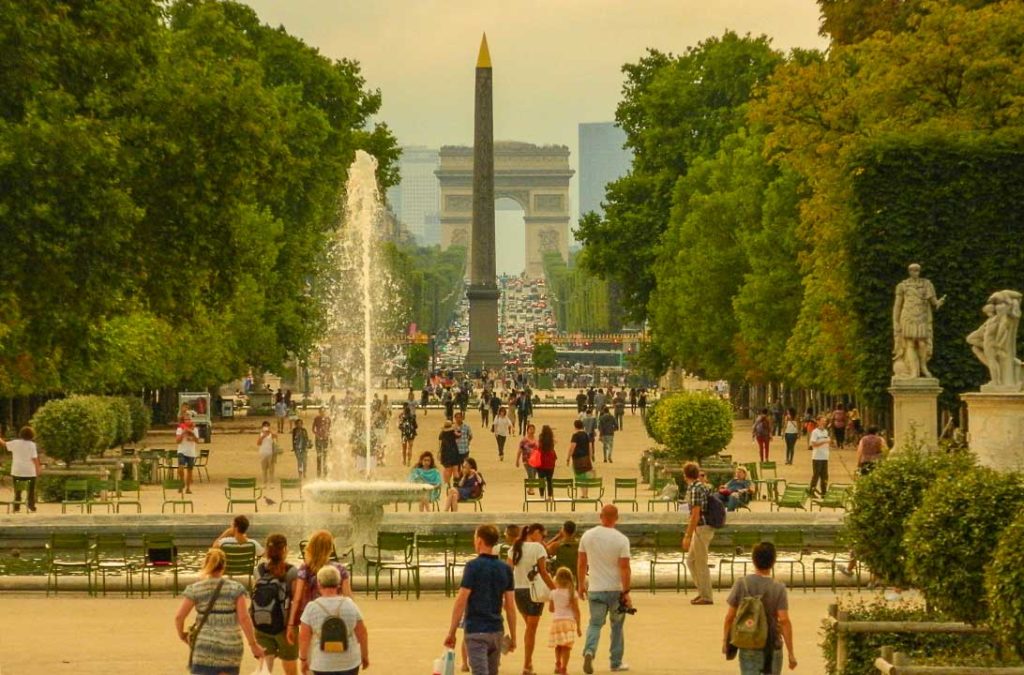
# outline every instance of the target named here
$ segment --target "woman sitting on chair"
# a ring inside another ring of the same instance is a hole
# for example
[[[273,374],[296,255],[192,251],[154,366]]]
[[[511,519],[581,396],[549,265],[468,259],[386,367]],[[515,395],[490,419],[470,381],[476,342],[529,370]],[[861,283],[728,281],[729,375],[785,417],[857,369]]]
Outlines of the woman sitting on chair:
[[[479,499],[482,495],[485,482],[482,476],[477,470],[477,461],[469,456],[462,465],[462,473],[457,485],[449,490],[446,501],[445,511],[457,512],[457,504],[461,501],[474,500]]]
[[[420,455],[418,464],[411,470],[409,481],[416,483],[424,483],[432,485],[436,489],[424,494],[420,502],[420,511],[430,511],[431,503],[440,500],[440,488],[442,484],[442,476],[436,467],[433,454],[429,451],[425,451]]]

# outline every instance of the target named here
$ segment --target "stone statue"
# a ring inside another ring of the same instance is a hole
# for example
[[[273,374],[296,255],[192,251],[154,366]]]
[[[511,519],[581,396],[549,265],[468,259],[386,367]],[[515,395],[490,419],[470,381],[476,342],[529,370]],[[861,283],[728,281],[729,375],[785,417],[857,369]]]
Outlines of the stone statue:
[[[909,277],[896,286],[893,312],[894,350],[893,379],[899,380],[933,377],[927,367],[933,348],[933,310],[941,307],[945,301],[945,296],[937,299],[934,287],[930,281],[920,276],[921,266],[915,263],[908,266]]]
[[[983,309],[988,319],[966,338],[973,352],[989,370],[990,382],[982,386],[982,391],[1020,391],[1022,387],[1022,364],[1016,354],[1018,324],[1021,316],[1021,305],[1022,293],[1010,290],[1003,290],[992,294]]]

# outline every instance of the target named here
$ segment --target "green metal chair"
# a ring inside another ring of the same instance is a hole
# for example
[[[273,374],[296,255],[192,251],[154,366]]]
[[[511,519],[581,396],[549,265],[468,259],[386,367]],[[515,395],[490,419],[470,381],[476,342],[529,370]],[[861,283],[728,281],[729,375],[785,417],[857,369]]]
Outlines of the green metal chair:
[[[252,542],[241,544],[223,544],[219,546],[225,555],[225,575],[234,578],[243,576],[247,578],[246,588],[251,590],[256,562],[256,545]]]
[[[846,484],[830,484],[826,493],[823,497],[811,499],[810,508],[811,512],[816,505],[820,510],[828,509],[839,510],[846,510],[848,506],[850,494],[853,486]]]
[[[653,555],[649,562],[649,579],[650,591],[653,595],[656,591],[656,574],[658,567],[675,567],[676,579],[675,587],[677,594],[681,589],[685,594],[687,590],[687,576],[688,572],[685,562],[685,555],[682,550],[682,534],[675,532],[660,531],[653,534]]]
[[[574,483],[573,479],[563,479],[553,478],[551,481],[551,494],[548,494],[549,510],[556,511],[559,504],[568,504],[572,510],[573,504],[573,491]]]
[[[177,513],[177,509],[180,505],[184,514],[186,506],[192,512],[194,512],[194,505],[191,499],[184,496],[184,481],[176,479],[166,479],[162,481],[162,492],[163,502],[161,508],[161,513],[164,513],[168,505],[172,505],[172,513]]]
[[[761,481],[760,482],[759,462],[748,462],[739,464],[738,466],[743,466],[747,472],[747,477],[754,487],[754,492],[753,499],[766,498],[766,492],[762,493],[760,489]]]
[[[12,486],[15,495],[19,495],[19,499],[13,496],[9,502],[0,502],[7,507],[7,513],[16,512],[20,511],[24,507],[27,511],[28,501],[28,489],[32,479],[12,477]],[[0,470],[9,474],[9,467]]]
[[[224,491],[228,502],[227,511],[232,512],[235,504],[252,504],[254,511],[258,511],[258,501],[262,496],[263,492],[262,488],[257,488],[257,478],[227,478],[227,486]]]
[[[305,503],[302,492],[302,480],[297,478],[295,479],[280,479],[280,485],[281,493],[278,501],[279,511],[283,511],[286,504],[290,512],[293,505],[298,505],[300,510],[305,510]]]
[[[837,591],[836,575],[840,568],[847,569],[852,561],[848,551],[836,546],[820,555],[815,555],[812,559],[812,589],[817,590],[817,572],[820,566],[829,573],[830,581],[830,587],[833,593]],[[861,589],[861,567],[858,563],[855,571],[858,593]]]
[[[653,495],[647,501],[647,508],[648,512],[654,511],[656,505],[666,505],[666,510],[671,511],[675,509],[679,498],[666,497],[662,495],[662,491],[669,485],[674,483],[674,479],[665,477],[657,477],[650,485]]]
[[[61,507],[62,514],[66,514],[68,506],[78,506],[81,513],[86,513],[89,502],[89,495],[90,489],[88,479],[66,479],[64,486],[64,496]]]
[[[177,474],[178,464],[177,449],[164,449],[159,466],[161,479],[173,479]]]
[[[721,557],[718,563],[718,586],[720,590],[724,588],[722,584],[723,568],[730,566],[730,584],[735,581],[735,566],[743,565],[743,574],[746,575],[748,565],[754,567],[751,555],[753,547],[763,540],[762,533],[757,531],[745,531],[741,530],[732,532],[732,542],[734,549]]]
[[[122,506],[132,506],[136,507],[136,513],[142,513],[141,498],[141,488],[138,481],[130,480],[122,480],[117,484],[116,496],[114,500],[115,512],[120,514]]]
[[[415,538],[415,564],[416,570],[415,583],[417,598],[419,598],[420,588],[420,572],[424,569],[442,569],[444,574],[445,593],[446,597],[450,596],[454,590],[454,565],[456,549],[456,536],[449,534],[417,534]]]
[[[59,592],[59,577],[84,575],[87,580],[87,590],[89,595],[95,595],[93,575],[95,568],[94,547],[88,535],[83,533],[51,533],[49,541],[46,546],[48,569],[46,592],[49,597],[52,579],[52,588],[55,595]]]
[[[101,507],[105,508],[107,513],[114,512],[116,507],[115,496],[115,481],[99,479],[91,479],[89,482],[89,487],[87,503],[87,512],[91,514],[94,508]]]
[[[381,572],[387,571],[389,575],[390,596],[394,597],[395,589],[395,573],[399,574],[397,590],[401,593],[403,575],[407,575],[409,582],[405,589],[407,599],[410,592],[410,586],[418,585],[417,571],[414,559],[415,534],[410,532],[406,533],[378,532],[376,545],[366,543],[363,547],[363,556],[366,566],[367,595],[369,591],[369,575],[372,567],[374,574],[374,598],[379,598],[379,582]]]
[[[638,501],[638,480],[634,478],[614,478],[613,495],[612,504],[628,504],[632,505],[632,511],[637,512],[639,508]]]
[[[773,534],[772,539],[779,553],[776,559],[776,568],[780,565],[788,565],[790,569],[790,587],[795,579],[795,569],[798,565],[802,574],[803,591],[807,591],[806,567],[804,561],[804,533],[800,530],[779,530]]]
[[[106,582],[107,574],[124,575],[125,581],[125,593],[127,597],[133,593],[134,585],[135,562],[128,557],[127,537],[122,533],[102,533],[96,535],[95,550],[95,567],[101,581],[101,592],[105,597],[107,591]]]
[[[780,510],[784,508],[804,510],[807,511],[807,503],[809,499],[809,484],[804,484],[788,483],[785,488],[784,493],[770,503],[770,510]]]
[[[210,454],[210,448],[204,448],[199,450],[199,456],[196,460],[194,467],[197,477],[201,483],[204,479],[204,475],[206,483],[210,481],[208,470],[208,466]]]
[[[775,461],[759,462],[758,469],[759,478],[755,482],[755,486],[758,493],[760,493],[760,486],[765,486],[765,497],[769,500],[774,500],[778,495],[778,485],[785,480],[779,478],[777,472],[777,465]]]
[[[467,562],[476,557],[474,538],[474,532],[457,532],[455,535],[455,547],[452,568],[453,583],[457,588],[458,584],[454,584],[458,568],[464,568]],[[505,555],[502,559],[508,558]]]
[[[603,479],[597,478],[595,479],[577,479],[574,484],[573,488],[572,511],[575,511],[577,504],[593,504],[596,511],[603,507],[603,498],[604,494]]]
[[[163,574],[170,573],[173,577],[172,595],[176,595],[178,591],[178,550],[172,535],[168,534],[146,534],[143,538],[144,559],[140,571],[143,577],[143,588],[147,590],[149,595],[152,596],[152,577],[154,573]]]
[[[547,511],[549,507],[548,501],[543,493],[545,487],[545,483],[544,479],[523,479],[523,511],[528,513],[530,504],[541,504]]]

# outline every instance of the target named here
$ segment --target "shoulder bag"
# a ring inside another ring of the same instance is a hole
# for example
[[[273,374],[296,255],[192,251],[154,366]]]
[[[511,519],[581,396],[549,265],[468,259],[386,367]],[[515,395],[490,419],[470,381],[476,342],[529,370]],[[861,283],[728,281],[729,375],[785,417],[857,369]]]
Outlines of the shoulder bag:
[[[193,664],[193,660],[196,642],[201,631],[207,621],[220,594],[225,580],[221,577],[204,611],[199,615],[198,619],[189,629],[188,633],[189,655],[188,666],[190,670]]]

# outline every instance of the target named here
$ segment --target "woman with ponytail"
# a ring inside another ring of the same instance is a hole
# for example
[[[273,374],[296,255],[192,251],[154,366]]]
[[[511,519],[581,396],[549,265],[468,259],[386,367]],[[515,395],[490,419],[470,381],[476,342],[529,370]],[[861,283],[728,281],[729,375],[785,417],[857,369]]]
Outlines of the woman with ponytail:
[[[548,588],[553,588],[554,584],[548,571],[546,563],[547,553],[543,543],[545,532],[544,526],[535,522],[523,528],[509,555],[509,563],[513,569],[515,588],[514,592],[516,605],[526,624],[524,643],[524,662],[523,671],[524,675],[533,675],[532,660],[538,626],[544,607],[544,602],[536,602],[532,599],[530,589],[531,581],[538,573]]]
[[[253,592],[253,618],[256,629],[256,640],[265,650],[264,660],[268,671],[273,672],[274,658],[280,658],[285,675],[298,675],[298,646],[288,642],[286,633],[290,601],[293,597],[299,569],[287,562],[288,548],[286,536],[272,533],[266,540],[264,559],[256,567],[256,581]],[[275,623],[281,622],[280,630]]]

